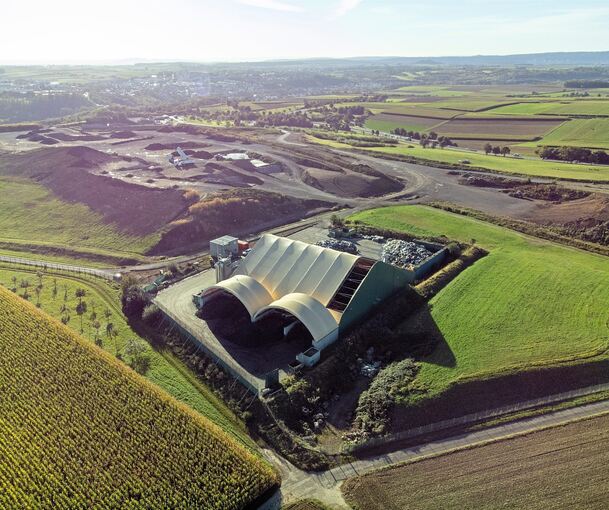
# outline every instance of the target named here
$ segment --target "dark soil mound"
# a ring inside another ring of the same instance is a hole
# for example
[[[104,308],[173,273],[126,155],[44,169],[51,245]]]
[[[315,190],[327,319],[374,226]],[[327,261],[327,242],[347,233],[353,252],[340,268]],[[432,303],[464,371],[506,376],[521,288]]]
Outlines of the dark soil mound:
[[[198,151],[190,151],[190,150],[185,152],[193,158],[199,159],[203,159],[208,160],[212,158],[213,154],[207,151],[202,151],[204,150]]]
[[[156,189],[126,182],[101,175],[93,175],[88,170],[99,169],[109,162],[121,161],[121,159],[87,147],[78,146],[42,149],[11,155],[0,156],[0,174],[27,177],[47,187],[56,195],[65,201],[85,204],[93,210],[101,214],[107,222],[115,224],[124,231],[139,235],[144,235],[156,232],[185,212],[189,204],[183,196],[183,191]]]
[[[162,150],[175,150],[177,147],[181,147],[183,149],[191,149],[204,148],[209,146],[209,144],[199,142],[191,141],[179,141],[181,142],[163,143],[152,143],[145,147],[145,150],[155,151]]]
[[[134,132],[132,131],[115,131],[110,134],[110,138],[124,139],[137,137],[136,136],[138,135]]]
[[[368,167],[361,166],[343,170],[340,172],[317,168],[309,168],[304,170],[302,176],[305,183],[318,189],[338,196],[347,197],[369,197],[380,196],[400,191],[404,188],[403,184],[398,181]]]
[[[317,200],[305,200],[253,189],[240,189],[218,193],[191,206],[186,217],[171,224],[159,243],[153,250],[152,254],[172,253],[177,247],[188,245],[195,249],[205,247],[209,240],[228,232],[234,235],[245,234],[271,224],[280,224],[299,219],[314,210],[332,207],[334,204]]]
[[[52,137],[58,140],[65,141],[98,141],[106,139],[104,136],[87,133],[76,135],[60,132],[53,132]]]

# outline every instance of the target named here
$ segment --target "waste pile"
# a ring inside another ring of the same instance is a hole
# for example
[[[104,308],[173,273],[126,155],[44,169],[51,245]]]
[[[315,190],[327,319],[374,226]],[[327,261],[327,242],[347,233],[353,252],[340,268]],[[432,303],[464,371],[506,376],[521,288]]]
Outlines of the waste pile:
[[[380,244],[380,243],[384,243],[386,241],[385,237],[378,235],[370,235],[367,234],[360,236],[364,239],[370,240]]]
[[[413,242],[395,239],[390,239],[383,245],[382,252],[382,261],[400,267],[405,268],[411,265],[417,265],[433,254],[433,253],[423,246]]]
[[[319,246],[353,254],[357,254],[358,252],[357,246],[352,242],[350,241],[334,239],[326,239],[315,243]]]

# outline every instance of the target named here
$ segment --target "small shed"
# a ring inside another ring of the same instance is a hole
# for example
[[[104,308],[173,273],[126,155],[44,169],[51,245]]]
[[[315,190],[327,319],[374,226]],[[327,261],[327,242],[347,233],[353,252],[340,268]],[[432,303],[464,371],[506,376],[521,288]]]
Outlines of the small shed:
[[[239,251],[238,241],[240,241],[235,237],[226,235],[219,238],[215,239],[210,242],[210,255],[216,259],[230,257],[238,255]]]
[[[320,358],[320,350],[314,347],[310,347],[309,349],[302,353],[300,353],[296,356],[296,360],[309,368],[319,362]]]

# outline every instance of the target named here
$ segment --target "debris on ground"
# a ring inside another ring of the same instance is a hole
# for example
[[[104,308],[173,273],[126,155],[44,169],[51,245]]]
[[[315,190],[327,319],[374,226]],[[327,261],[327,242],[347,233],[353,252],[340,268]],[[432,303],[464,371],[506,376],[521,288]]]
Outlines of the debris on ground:
[[[350,241],[334,239],[326,239],[315,243],[319,246],[353,254],[357,254],[358,252],[357,246],[352,242]]]
[[[380,369],[381,365],[380,361],[371,362],[371,361],[364,362],[360,357],[358,363],[360,368],[359,370],[360,374],[366,377],[371,378],[375,377],[378,373]]]
[[[382,261],[400,267],[405,268],[411,265],[416,265],[434,254],[422,245],[413,242],[395,239],[390,239],[383,245],[382,252]]]
[[[378,235],[362,235],[361,238],[373,241],[380,244],[385,242],[386,240],[387,239],[382,236]]]

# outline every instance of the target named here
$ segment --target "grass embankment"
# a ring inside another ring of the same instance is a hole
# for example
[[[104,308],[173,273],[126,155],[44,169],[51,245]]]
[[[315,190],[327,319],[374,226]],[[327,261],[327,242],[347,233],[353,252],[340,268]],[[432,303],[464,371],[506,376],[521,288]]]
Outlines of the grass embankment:
[[[605,508],[609,472],[606,468],[609,457],[608,449],[599,447],[609,441],[609,416],[603,416],[487,445],[371,473],[345,482],[342,489],[347,501],[357,510],[429,509],[448,508],[472,509],[525,508],[532,510],[554,508]]]
[[[520,159],[509,157],[487,155],[480,153],[450,149],[424,149],[420,146],[401,143],[395,147],[375,147],[364,149],[368,153],[381,157],[385,154],[391,156],[402,156],[415,158],[423,164],[436,162],[459,165],[461,161],[466,160],[470,162],[467,166],[498,172],[536,177],[544,177],[548,178],[605,182],[609,181],[609,167],[565,163],[535,159]],[[324,140],[311,136],[307,136],[310,141],[335,148],[353,150],[354,148],[347,144],[328,140]]]
[[[540,141],[530,144],[536,146],[570,146],[592,148],[609,149],[609,119],[575,119],[564,123],[545,136]]]
[[[409,401],[414,402],[439,395],[453,385],[540,367],[574,362],[585,359],[606,359],[609,339],[607,320],[609,305],[609,264],[606,257],[558,245],[473,219],[423,206],[396,206],[357,213],[350,218],[378,227],[407,232],[420,236],[445,236],[462,241],[475,239],[477,244],[491,253],[462,273],[431,300],[431,320],[444,340],[431,356],[424,359],[417,381],[425,393]]]
[[[82,299],[87,304],[87,311],[82,316],[82,336],[92,342],[97,338],[97,344],[113,356],[119,355],[127,364],[131,361],[130,356],[125,353],[125,347],[131,339],[146,348],[142,355],[149,360],[149,365],[144,374],[146,378],[195,410],[213,421],[249,448],[256,448],[242,422],[203,384],[191,374],[181,362],[168,352],[155,350],[131,329],[120,309],[118,289],[98,279],[86,279],[74,276],[46,273],[42,278],[42,289],[40,293],[40,309],[58,320],[68,317],[67,326],[80,334],[81,330],[80,316],[75,312],[79,301],[76,295],[76,289],[84,289],[86,294]],[[0,265],[0,284],[10,289],[14,287],[13,278],[16,278],[17,293],[21,296],[25,292],[20,283],[26,279],[31,285],[28,289],[29,301],[34,304],[39,303],[34,289],[41,282],[35,270],[6,268]],[[110,322],[112,326],[112,333],[108,334],[107,327]],[[98,330],[93,326],[96,321],[100,324]],[[57,290],[55,294],[55,281]]]
[[[29,180],[7,177],[1,177],[0,183],[0,244],[5,249],[16,252],[33,250],[44,255],[83,259],[98,260],[117,263],[122,259],[143,259],[142,255],[160,239],[160,234],[141,236],[131,235],[104,221],[103,217],[83,204],[66,202],[58,198],[45,187]]]
[[[239,509],[255,504],[256,500],[279,482],[278,475],[263,461],[240,446],[216,425],[181,404],[69,329],[7,290],[0,287],[0,349],[3,357],[0,372],[0,508],[184,508]]]

